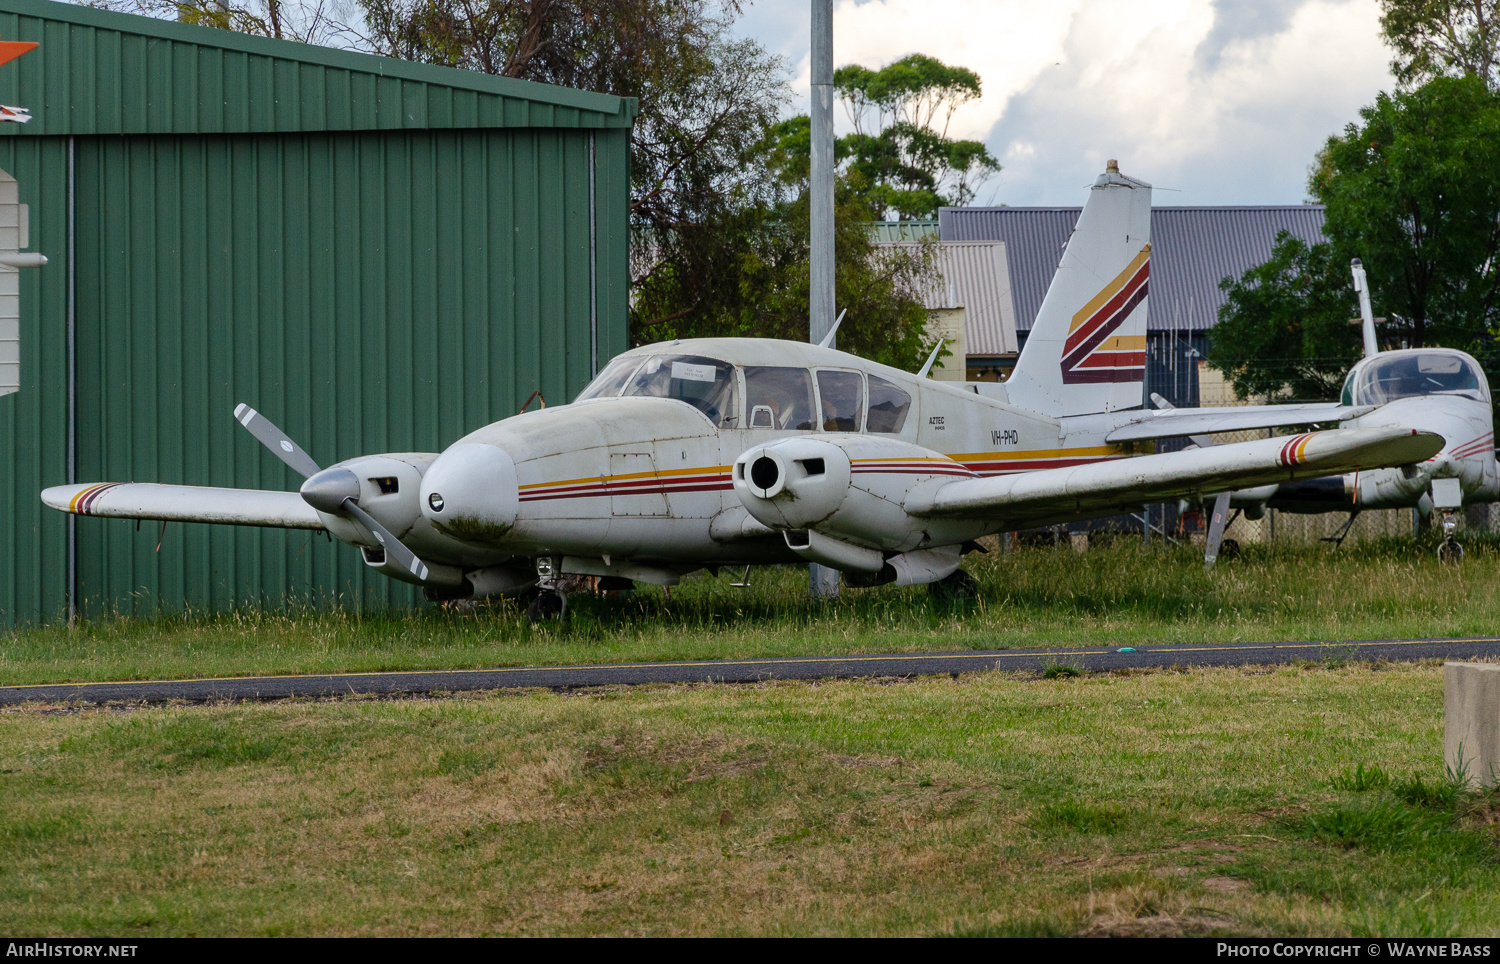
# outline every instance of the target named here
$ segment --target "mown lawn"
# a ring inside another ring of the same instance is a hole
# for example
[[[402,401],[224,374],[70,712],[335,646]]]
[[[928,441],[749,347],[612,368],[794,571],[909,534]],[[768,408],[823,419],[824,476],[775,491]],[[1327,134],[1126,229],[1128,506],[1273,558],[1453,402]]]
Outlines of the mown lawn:
[[[1138,673],[1053,680],[992,673],[941,679],[618,689],[567,695],[539,692],[422,699],[0,712],[0,931],[10,935],[168,935],[643,934],[720,935],[1067,934],[1500,935],[1495,801],[1455,796],[1441,771],[1442,676],[1435,664]]]
[[[959,607],[936,601],[922,588],[847,589],[835,603],[808,600],[805,569],[779,568],[755,571],[748,591],[730,588],[731,574],[696,576],[667,594],[649,585],[624,598],[573,596],[571,619],[564,625],[531,625],[513,603],[500,603],[459,611],[428,607],[413,612],[363,613],[289,606],[218,613],[164,613],[153,618],[107,618],[26,630],[0,637],[0,685],[125,679],[800,655],[1038,646],[1127,645],[1238,640],[1310,640],[1494,634],[1500,627],[1500,557],[1496,541],[1469,539],[1467,562],[1452,568],[1438,564],[1429,545],[1403,540],[1348,544],[1336,554],[1321,546],[1247,547],[1242,557],[1205,572],[1197,549],[1145,549],[1133,538],[1078,554],[1064,547],[967,557],[966,568],[980,580],[981,599]]]

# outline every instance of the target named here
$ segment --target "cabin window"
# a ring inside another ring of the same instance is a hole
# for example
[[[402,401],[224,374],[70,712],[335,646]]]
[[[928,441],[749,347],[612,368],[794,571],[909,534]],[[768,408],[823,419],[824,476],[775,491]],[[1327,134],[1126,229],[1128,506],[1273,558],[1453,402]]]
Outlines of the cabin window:
[[[585,387],[574,401],[582,401],[587,399],[618,396],[630,377],[642,363],[640,356],[616,358]]]
[[[1376,356],[1361,369],[1353,392],[1358,404],[1382,404],[1398,398],[1432,395],[1458,395],[1488,402],[1489,394],[1485,378],[1471,358],[1459,352],[1438,350],[1414,350],[1392,353],[1387,357]]]
[[[808,431],[814,429],[814,401],[811,377],[806,369],[785,367],[745,367],[746,410],[749,428]]]
[[[816,376],[822,419],[822,430],[826,432],[859,432],[863,409],[863,380],[858,372],[830,370],[818,370]]]
[[[731,364],[700,356],[680,355],[658,355],[648,357],[621,392],[622,397],[637,396],[670,398],[686,402],[697,408],[719,427],[737,426],[739,413],[735,369]]]
[[[1344,381],[1341,396],[1341,404],[1348,406],[1354,405],[1354,385],[1356,373],[1351,370]]]
[[[867,431],[874,433],[896,434],[901,432],[911,404],[910,395],[892,383],[872,374],[869,378],[869,405],[866,423]]]

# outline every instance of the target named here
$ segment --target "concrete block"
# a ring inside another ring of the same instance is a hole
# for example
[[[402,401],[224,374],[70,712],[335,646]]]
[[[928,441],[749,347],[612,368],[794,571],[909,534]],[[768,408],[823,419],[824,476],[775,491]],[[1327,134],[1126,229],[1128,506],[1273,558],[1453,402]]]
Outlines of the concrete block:
[[[1445,739],[1444,744],[1445,765],[1454,772],[1466,772],[1472,783],[1493,787],[1500,779],[1500,664],[1447,662],[1444,666]]]
[[[1082,553],[1087,551],[1089,544],[1089,532],[1074,532],[1069,534],[1069,539],[1071,546],[1075,552]]]

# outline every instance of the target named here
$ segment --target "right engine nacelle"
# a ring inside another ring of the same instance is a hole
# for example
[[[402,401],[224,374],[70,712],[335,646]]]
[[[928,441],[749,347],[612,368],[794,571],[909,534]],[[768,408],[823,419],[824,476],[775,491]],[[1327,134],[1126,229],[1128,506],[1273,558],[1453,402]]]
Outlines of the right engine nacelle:
[[[972,478],[975,474],[943,454],[896,440],[853,435],[823,435],[788,438],[753,447],[737,458],[733,472],[734,489],[748,512],[760,523],[780,531],[812,530],[841,541],[878,550],[902,552],[921,547],[926,541],[925,522],[909,515],[904,507],[910,499],[930,497],[932,491],[958,478]]]

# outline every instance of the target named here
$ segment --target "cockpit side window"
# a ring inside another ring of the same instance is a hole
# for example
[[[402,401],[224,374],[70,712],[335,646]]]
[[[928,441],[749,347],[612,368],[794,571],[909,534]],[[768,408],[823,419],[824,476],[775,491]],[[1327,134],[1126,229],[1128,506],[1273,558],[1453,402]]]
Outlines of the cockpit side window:
[[[1352,369],[1344,381],[1341,396],[1341,404],[1348,406],[1354,405],[1354,385],[1356,374]]]
[[[744,368],[748,427],[754,429],[798,430],[807,431],[814,429],[814,411],[812,381],[806,368],[756,366]]]
[[[910,395],[892,383],[872,374],[869,378],[869,404],[867,418],[867,431],[873,433],[896,434],[901,432],[911,404]]]
[[[1483,375],[1472,361],[1461,353],[1449,351],[1426,351],[1400,354],[1387,358],[1377,357],[1368,363],[1361,372],[1354,388],[1354,396],[1358,404],[1382,404],[1400,398],[1442,394],[1457,395],[1488,401],[1487,385]]]
[[[822,418],[822,432],[859,432],[863,411],[863,380],[858,372],[834,370],[817,370],[816,375]]]
[[[659,355],[648,357],[621,392],[622,397],[637,396],[670,398],[683,401],[696,407],[719,427],[736,427],[739,423],[737,380],[734,366],[711,358],[686,355]]]
[[[574,401],[581,401],[594,398],[616,397],[634,372],[642,363],[641,356],[617,357],[587,385]]]

